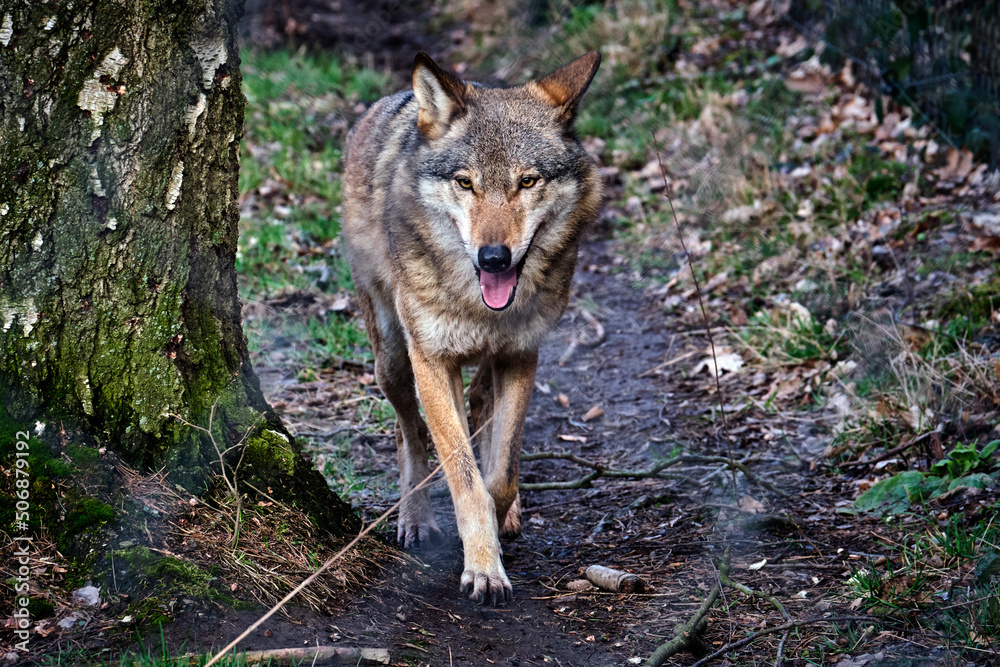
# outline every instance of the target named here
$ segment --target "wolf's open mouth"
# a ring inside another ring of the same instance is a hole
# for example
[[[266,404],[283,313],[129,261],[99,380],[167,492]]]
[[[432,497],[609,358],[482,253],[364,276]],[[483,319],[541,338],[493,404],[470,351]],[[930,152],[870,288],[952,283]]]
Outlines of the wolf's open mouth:
[[[492,310],[497,311],[503,310],[510,306],[514,300],[518,281],[527,259],[526,253],[517,264],[509,269],[500,273],[490,273],[482,271],[478,268],[474,267],[480,283],[481,292],[484,304]]]
[[[503,310],[513,302],[518,279],[518,266],[512,266],[506,271],[499,273],[490,273],[483,271],[478,271],[483,301],[492,310]]]

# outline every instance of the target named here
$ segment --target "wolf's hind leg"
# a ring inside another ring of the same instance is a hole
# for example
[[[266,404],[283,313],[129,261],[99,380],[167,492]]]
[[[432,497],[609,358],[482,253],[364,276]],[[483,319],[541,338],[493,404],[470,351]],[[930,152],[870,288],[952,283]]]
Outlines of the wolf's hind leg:
[[[397,536],[399,543],[407,549],[434,545],[442,541],[443,533],[434,518],[427,487],[412,491],[429,473],[427,454],[429,435],[427,427],[420,415],[414,377],[406,347],[405,338],[394,313],[380,317],[376,305],[368,294],[359,290],[359,302],[376,358],[375,373],[380,388],[396,412],[395,434],[400,475],[400,491],[403,498],[399,514]]]
[[[525,419],[533,388],[537,363],[537,352],[524,354],[511,358],[494,360],[492,364],[492,377],[494,401],[492,439],[488,457],[483,457],[485,482],[494,501],[501,537],[515,537],[521,533],[520,502],[518,488],[519,460]]]
[[[494,393],[491,361],[483,359],[469,385],[469,401],[473,433],[476,434],[475,441],[479,449],[479,460],[485,475],[485,466],[490,457],[492,441],[494,402]]]
[[[488,466],[493,459],[493,423],[495,397],[492,364],[490,360],[483,360],[470,384],[469,391],[469,399],[473,430],[479,433],[476,439],[479,446],[479,458],[484,476],[489,474]],[[519,495],[516,495],[507,512],[506,517],[499,521],[499,533],[501,537],[508,538],[517,537],[521,532]]]

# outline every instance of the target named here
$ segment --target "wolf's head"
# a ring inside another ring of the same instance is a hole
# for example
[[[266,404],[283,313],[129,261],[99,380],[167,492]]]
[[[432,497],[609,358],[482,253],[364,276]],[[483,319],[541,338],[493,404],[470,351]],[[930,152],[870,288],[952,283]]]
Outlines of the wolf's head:
[[[573,133],[572,124],[579,102],[600,65],[600,53],[590,52],[542,79],[512,88],[488,88],[464,82],[439,68],[425,53],[417,54],[413,70],[413,89],[419,108],[417,125],[421,143],[417,154],[419,199],[429,211],[452,220],[479,279],[483,301],[492,310],[502,310],[514,301],[516,286],[530,250],[561,230],[575,231],[569,219],[581,216],[581,205],[593,210],[596,197],[592,164]]]

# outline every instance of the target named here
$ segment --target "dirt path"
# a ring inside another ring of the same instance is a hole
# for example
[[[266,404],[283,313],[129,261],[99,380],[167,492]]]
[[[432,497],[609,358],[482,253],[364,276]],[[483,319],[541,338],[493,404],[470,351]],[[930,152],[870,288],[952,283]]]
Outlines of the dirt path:
[[[785,489],[785,498],[738,478],[745,513],[734,506],[731,484],[719,482],[719,466],[687,466],[672,479],[596,480],[591,488],[523,493],[524,535],[504,545],[505,563],[516,592],[513,605],[497,609],[479,606],[458,596],[462,557],[450,501],[441,484],[434,504],[451,541],[436,554],[421,553],[390,565],[366,591],[347,602],[341,614],[328,618],[295,609],[290,619],[273,619],[244,644],[246,650],[331,643],[389,648],[395,664],[420,665],[624,665],[648,654],[691,614],[716,577],[711,559],[732,548],[733,576],[746,585],[778,597],[793,616],[823,613],[847,603],[823,598],[832,578],[849,571],[851,553],[866,550],[848,542],[861,533],[857,521],[835,523],[831,511],[841,490],[828,479],[800,475],[807,469],[809,420],[782,424],[764,414],[746,412],[729,417],[733,457],[749,457],[752,473]],[[526,427],[525,452],[567,451],[616,469],[645,469],[677,448],[689,454],[725,455],[709,375],[690,373],[704,357],[705,337],[682,333],[679,321],[667,317],[656,299],[634,288],[614,243],[595,239],[583,246],[572,307],[543,347],[537,385]],[[652,594],[627,596],[594,591],[572,594],[565,586],[592,563],[630,570],[646,578]],[[778,613],[754,602],[712,613],[708,637],[720,646],[746,621],[757,625]],[[188,644],[219,647],[257,618],[253,612],[231,612],[229,616],[188,628]],[[384,471],[391,480],[397,475],[391,438],[354,437],[352,448],[371,476]],[[523,464],[521,482],[570,481],[589,471],[563,461],[536,461]],[[578,313],[585,306],[603,323],[607,338],[597,347],[579,346],[567,360],[564,355],[572,339],[591,327]],[[375,495],[363,510],[371,517],[394,500]],[[597,405],[604,416],[584,422],[583,415]],[[753,572],[744,567],[765,559],[768,565]],[[392,524],[383,533],[389,540],[396,532]],[[648,371],[674,359],[665,369]]]

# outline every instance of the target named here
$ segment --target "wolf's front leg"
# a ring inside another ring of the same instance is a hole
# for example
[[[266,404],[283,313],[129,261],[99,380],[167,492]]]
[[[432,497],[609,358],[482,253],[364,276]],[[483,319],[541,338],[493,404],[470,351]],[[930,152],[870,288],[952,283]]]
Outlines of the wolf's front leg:
[[[473,454],[465,411],[460,367],[457,363],[425,356],[416,344],[410,344],[410,356],[420,398],[436,449],[443,465],[455,508],[459,533],[463,544],[465,564],[460,586],[462,593],[481,602],[489,601],[495,604],[512,599],[512,590],[501,561],[494,504],[480,474]]]
[[[492,363],[492,374],[494,397],[494,406],[492,438],[487,456],[483,457],[483,471],[487,487],[494,501],[501,536],[513,537],[521,533],[520,506],[518,491],[519,458],[526,415],[534,385],[538,356],[536,351],[519,355],[495,359]]]

